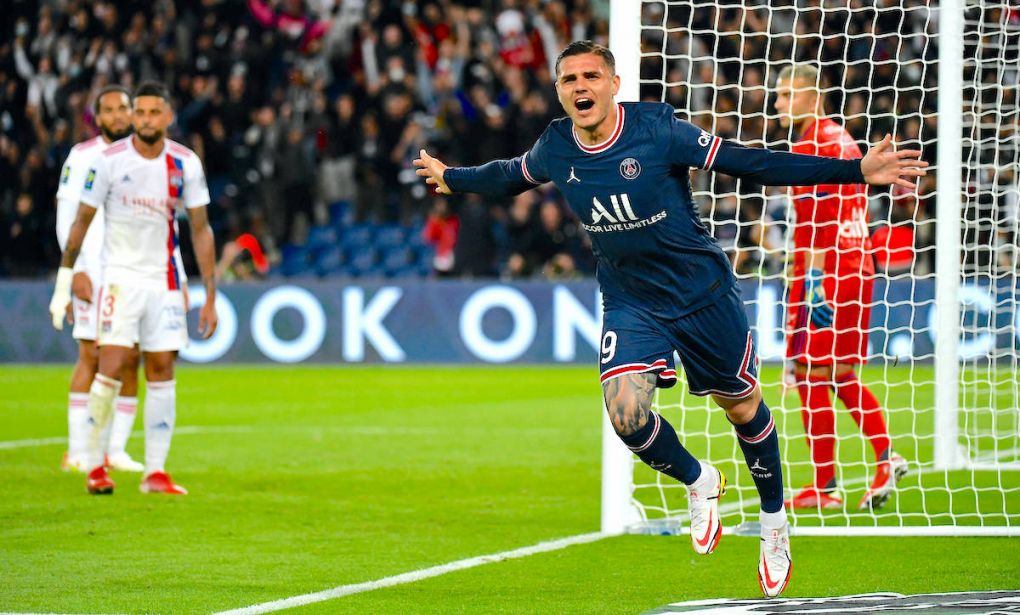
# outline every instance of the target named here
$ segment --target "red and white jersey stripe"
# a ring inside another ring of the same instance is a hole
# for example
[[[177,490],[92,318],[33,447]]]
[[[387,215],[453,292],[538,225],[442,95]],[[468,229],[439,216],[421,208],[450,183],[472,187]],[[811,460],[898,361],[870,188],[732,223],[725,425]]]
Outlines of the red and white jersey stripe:
[[[663,370],[662,374],[664,378],[675,378],[676,374],[675,370],[667,369],[668,365],[666,359],[659,359],[651,363],[633,363],[616,366],[603,372],[600,377],[600,382],[604,383],[608,380],[626,374]]]
[[[533,184],[538,185],[544,183],[535,179],[531,174],[528,169],[527,164],[527,159],[528,155],[527,153],[521,157],[521,169],[524,176],[527,181]]]
[[[711,169],[715,162],[718,153],[722,143],[722,137],[715,136],[712,140],[706,156],[705,162],[702,166],[703,169],[707,170]]]

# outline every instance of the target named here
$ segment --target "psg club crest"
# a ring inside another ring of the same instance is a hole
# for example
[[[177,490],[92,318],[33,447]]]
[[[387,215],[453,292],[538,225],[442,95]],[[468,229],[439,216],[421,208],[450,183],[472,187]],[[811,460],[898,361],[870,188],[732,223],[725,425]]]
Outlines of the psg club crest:
[[[623,160],[620,165],[620,174],[626,179],[631,180],[637,178],[639,175],[641,170],[639,162],[634,158],[630,157]]]

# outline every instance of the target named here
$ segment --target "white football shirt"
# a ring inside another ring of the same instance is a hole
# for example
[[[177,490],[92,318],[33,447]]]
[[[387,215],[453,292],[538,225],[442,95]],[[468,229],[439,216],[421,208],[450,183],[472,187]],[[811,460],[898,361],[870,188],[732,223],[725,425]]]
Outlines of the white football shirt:
[[[98,136],[73,146],[62,167],[57,191],[56,232],[61,252],[65,249],[70,229],[76,217],[83,187],[92,159],[106,148],[105,140]],[[100,255],[103,242],[103,217],[101,209],[96,214],[83,241],[79,256],[74,267],[74,272],[85,271],[96,283],[101,269]]]
[[[102,254],[104,283],[116,283],[134,286],[175,290],[181,287],[184,274],[174,256],[178,244],[176,216],[179,207],[192,208],[208,205],[210,200],[201,161],[192,150],[166,138],[162,152],[154,159],[143,158],[133,146],[133,136],[110,145],[92,160],[92,164],[84,179],[81,201],[105,212],[105,230]]]

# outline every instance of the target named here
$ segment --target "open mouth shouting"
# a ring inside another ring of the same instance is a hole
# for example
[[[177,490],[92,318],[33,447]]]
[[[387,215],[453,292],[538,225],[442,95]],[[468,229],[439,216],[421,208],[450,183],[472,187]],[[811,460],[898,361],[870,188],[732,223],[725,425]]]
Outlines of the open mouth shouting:
[[[596,102],[592,99],[587,97],[580,97],[574,101],[575,108],[579,111],[584,112],[589,110],[593,108]]]

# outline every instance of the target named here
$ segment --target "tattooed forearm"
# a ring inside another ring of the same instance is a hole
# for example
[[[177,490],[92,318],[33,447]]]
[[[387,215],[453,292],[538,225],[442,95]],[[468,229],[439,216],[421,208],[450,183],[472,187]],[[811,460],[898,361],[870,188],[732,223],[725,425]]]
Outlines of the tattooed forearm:
[[[605,382],[603,386],[606,407],[613,425],[618,434],[627,435],[634,433],[647,423],[654,397],[656,377],[653,373],[623,375]]]

